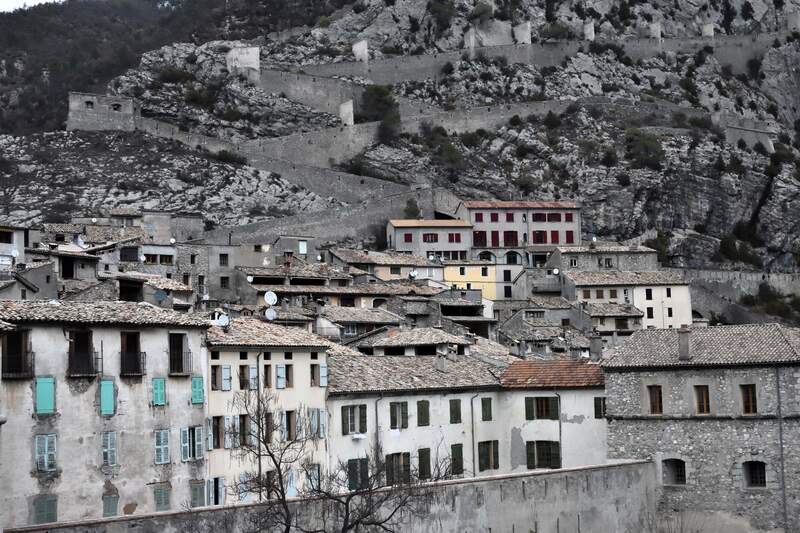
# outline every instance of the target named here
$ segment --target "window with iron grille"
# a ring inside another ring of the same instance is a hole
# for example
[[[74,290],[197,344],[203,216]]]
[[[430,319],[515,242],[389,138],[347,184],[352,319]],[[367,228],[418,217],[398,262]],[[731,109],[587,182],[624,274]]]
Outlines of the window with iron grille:
[[[663,484],[668,485],[686,485],[686,470],[685,461],[678,459],[667,459],[662,461],[662,474]]]
[[[759,461],[746,461],[743,464],[745,487],[766,487],[766,463]]]

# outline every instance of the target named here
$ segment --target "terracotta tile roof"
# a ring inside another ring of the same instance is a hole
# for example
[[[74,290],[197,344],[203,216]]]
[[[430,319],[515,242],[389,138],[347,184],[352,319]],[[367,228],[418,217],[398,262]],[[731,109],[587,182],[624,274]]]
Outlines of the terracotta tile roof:
[[[82,251],[62,250],[58,249],[54,250],[46,248],[26,248],[25,251],[30,254],[39,255],[61,257],[71,257],[84,259],[98,261],[99,257]]]
[[[469,340],[449,333],[439,328],[425,327],[420,327],[416,328],[393,328],[381,331],[373,335],[368,335],[356,340],[351,344],[360,347],[394,347],[442,344],[468,345],[472,344]]]
[[[599,364],[582,361],[566,360],[544,361],[520,360],[512,363],[502,374],[500,380],[502,387],[507,388],[540,389],[567,388],[593,388],[604,387],[604,377],[602,368]]]
[[[256,318],[242,317],[233,319],[226,331],[221,327],[215,325],[208,330],[207,339],[208,345],[213,347],[234,346],[281,347],[298,347],[325,348],[329,346],[329,342],[314,334],[310,333],[304,329],[279,325]]]
[[[458,219],[393,219],[388,222],[396,228],[407,227],[459,227],[466,228],[473,227],[470,222]]]
[[[14,301],[0,301],[0,320],[16,323],[59,323],[109,325],[155,326],[175,326],[195,328],[208,328],[208,321],[200,315],[181,313],[159,308],[143,302],[123,302],[119,301],[89,302],[67,301]]]
[[[528,297],[529,305],[526,307],[540,309],[567,309],[571,308],[571,303],[562,296],[552,296],[535,294]]]
[[[281,265],[269,267],[258,267],[240,266],[236,268],[248,276],[289,277],[295,277],[331,279],[352,279],[351,274],[345,272],[341,269],[325,263],[310,263],[294,258],[291,265]]]
[[[8,322],[2,321],[0,321],[0,331],[7,332],[13,331],[17,328],[16,327],[15,325]]]
[[[540,323],[530,320],[522,320],[515,323],[505,324],[499,329],[509,337],[516,340],[547,342],[551,344],[554,348],[589,348],[590,344],[589,340],[583,333],[572,326],[560,326],[547,323]]]
[[[194,290],[189,286],[184,284],[173,279],[169,279],[155,274],[150,274],[132,271],[112,274],[98,273],[98,279],[117,279],[137,281],[141,281],[145,284],[157,289],[182,292],[191,292]]]
[[[333,322],[341,324],[350,323],[392,324],[398,324],[402,321],[401,317],[382,308],[364,308],[333,306],[323,306],[320,311],[323,316]]]
[[[440,391],[445,392],[474,389],[497,389],[499,385],[498,375],[502,369],[495,365],[470,356],[459,355],[453,360],[446,360],[444,373],[435,367],[436,356],[367,356],[363,355],[351,356],[331,355],[327,358],[329,375],[328,395],[367,393],[415,391]]]
[[[576,286],[621,286],[644,285],[685,285],[688,283],[682,275],[676,272],[666,271],[643,271],[639,272],[623,271],[568,271],[563,274],[575,283]]]
[[[608,351],[602,363],[606,369],[754,365],[762,365],[778,363],[800,363],[800,331],[778,324],[748,324],[738,325],[691,328],[689,335],[690,361],[681,361],[678,356],[679,333],[677,329],[647,329],[634,332],[623,344]]]
[[[366,264],[394,266],[442,267],[438,263],[430,261],[426,258],[411,254],[396,252],[381,252],[340,248],[330,249],[330,253],[346,263],[355,264]]]
[[[657,253],[654,249],[639,245],[633,245],[629,246],[620,244],[612,244],[599,243],[593,246],[592,245],[576,246],[560,246],[556,248],[563,254],[578,253]]]
[[[471,200],[463,202],[464,206],[471,209],[579,209],[581,205],[575,202],[563,201],[513,201],[491,200]]]
[[[416,294],[419,295],[432,296],[446,289],[408,284],[365,283],[343,287],[338,286],[300,285],[269,285],[251,284],[253,288],[259,292],[265,292],[270,291],[280,294],[335,294],[381,296]]]
[[[641,310],[630,304],[609,303],[589,303],[586,307],[588,314],[592,317],[641,317],[645,314]]]

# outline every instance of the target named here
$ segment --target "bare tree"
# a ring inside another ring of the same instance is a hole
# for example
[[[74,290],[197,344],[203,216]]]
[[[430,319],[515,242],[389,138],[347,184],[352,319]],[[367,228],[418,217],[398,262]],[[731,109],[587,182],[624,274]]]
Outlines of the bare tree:
[[[245,473],[229,487],[234,495],[253,494],[259,502],[267,503],[248,515],[246,532],[279,531],[290,533],[295,521],[294,511],[286,499],[299,495],[297,479],[305,464],[313,464],[312,455],[325,428],[320,411],[301,407],[294,411],[288,411],[281,408],[277,395],[268,389],[263,389],[254,384],[250,390],[238,392],[230,403],[231,412],[240,414],[237,423],[225,429],[226,438],[230,439],[232,456],[247,465]]]
[[[426,515],[429,510],[432,489],[429,482],[446,478],[449,471],[450,457],[428,459],[428,465],[421,470],[411,466],[410,453],[384,455],[379,443],[372,453],[360,458],[342,461],[328,469],[324,475],[314,477],[313,472],[307,472],[306,478],[308,482],[304,492],[308,496],[318,499],[323,507],[321,512],[311,518],[315,523],[297,525],[297,529],[305,533],[346,533],[352,531],[379,531],[389,533],[408,530],[409,519]]]

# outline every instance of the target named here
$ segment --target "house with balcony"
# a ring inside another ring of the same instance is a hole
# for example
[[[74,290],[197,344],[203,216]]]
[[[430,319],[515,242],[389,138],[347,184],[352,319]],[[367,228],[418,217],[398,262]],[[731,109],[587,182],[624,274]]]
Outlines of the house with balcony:
[[[13,489],[0,503],[3,525],[9,527],[181,509],[183,505],[205,506],[206,482],[205,442],[206,357],[203,335],[208,323],[200,317],[158,308],[145,303],[115,302],[1,301],[0,306],[2,353],[0,360],[0,415],[7,419],[0,433],[0,454],[14,461],[3,461],[0,482]]]
[[[449,260],[465,260],[469,258],[470,238],[472,224],[465,219],[434,219],[430,220],[416,219],[392,219],[387,224],[387,245],[389,249],[404,253],[408,253],[427,258],[432,257]]]

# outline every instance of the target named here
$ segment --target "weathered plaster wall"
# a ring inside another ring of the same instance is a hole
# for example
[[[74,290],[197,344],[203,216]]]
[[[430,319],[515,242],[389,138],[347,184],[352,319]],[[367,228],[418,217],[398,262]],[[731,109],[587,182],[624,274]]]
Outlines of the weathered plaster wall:
[[[652,462],[630,462],[621,464],[570,470],[540,472],[487,478],[475,481],[459,480],[444,482],[435,485],[429,513],[419,517],[410,517],[404,530],[426,533],[441,533],[457,531],[494,531],[501,532],[526,531],[570,533],[637,533],[642,531],[642,523],[653,514],[655,475]],[[35,528],[13,531],[52,531],[82,533],[125,533],[135,530],[144,533],[175,533],[179,531],[224,531],[240,533],[252,513],[258,512],[259,505],[245,505],[233,508],[179,513],[163,513],[144,518],[134,518]],[[320,502],[298,501],[299,519],[307,523],[313,522],[329,510]]]

